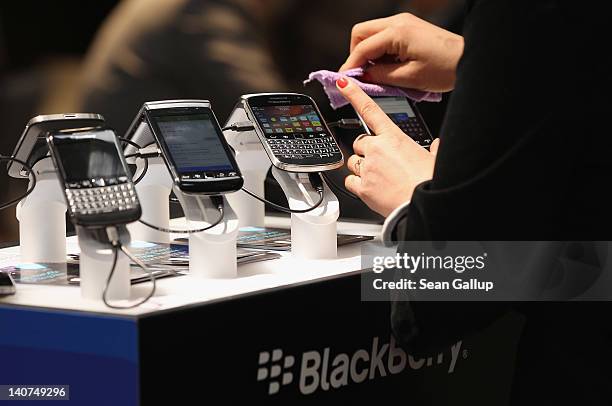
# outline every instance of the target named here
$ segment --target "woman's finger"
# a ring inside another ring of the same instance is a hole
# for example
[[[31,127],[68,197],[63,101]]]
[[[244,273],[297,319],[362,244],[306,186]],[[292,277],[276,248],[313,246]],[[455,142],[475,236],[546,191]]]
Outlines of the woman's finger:
[[[363,40],[357,44],[351,52],[346,61],[340,68],[340,71],[344,71],[350,69],[365,66],[368,61],[377,59],[386,54],[389,46],[392,42],[393,39],[391,38],[392,32],[389,30],[383,30]]]
[[[395,125],[385,112],[357,85],[348,78],[342,78],[337,81],[337,87],[342,95],[351,103],[355,110],[365,122],[369,129],[375,134],[380,134],[387,130],[391,130]]]
[[[357,137],[353,143],[353,150],[356,155],[365,156],[366,154],[366,150],[368,149],[368,145],[371,141],[371,135],[365,134],[361,134],[361,135]]]
[[[389,26],[391,17],[386,17],[384,18],[376,19],[356,24],[351,31],[351,35],[350,52],[353,52],[354,48],[362,41],[371,36],[383,30]]]
[[[361,177],[354,175],[350,175],[345,178],[345,186],[347,190],[359,197],[361,197],[362,187],[362,181]]]
[[[439,148],[440,140],[441,139],[437,138],[436,137],[430,146],[430,153],[436,156]]]
[[[405,87],[422,90],[428,90],[423,88],[422,74],[419,73],[418,63],[409,61],[405,62],[399,63],[378,63],[367,68],[364,76],[368,82],[379,84],[384,84],[394,86]]]
[[[361,161],[363,158],[357,155],[353,155],[348,158],[347,163],[347,168],[354,174],[358,176],[360,176],[360,170],[361,172],[360,164],[361,166]]]

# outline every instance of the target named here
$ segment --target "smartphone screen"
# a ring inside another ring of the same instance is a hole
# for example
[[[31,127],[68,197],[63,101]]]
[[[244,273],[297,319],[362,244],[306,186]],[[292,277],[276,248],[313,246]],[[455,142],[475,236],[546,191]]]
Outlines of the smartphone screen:
[[[418,144],[427,148],[432,144],[433,139],[425,123],[415,107],[411,104],[407,98],[403,97],[375,97],[374,100],[381,108],[402,131],[412,138]]]
[[[191,115],[174,115],[157,117],[156,121],[176,168],[180,175],[194,176],[200,173],[202,177],[214,177],[235,176],[237,171],[217,133],[210,114],[195,114]]]
[[[318,170],[335,169],[343,164],[343,156],[333,136],[325,124],[321,115],[312,100],[305,95],[291,94],[276,94],[274,95],[259,95],[249,97],[247,102],[261,134],[265,137],[265,148],[273,163],[280,168],[290,170],[294,167],[297,171],[309,166],[320,166]]]
[[[59,167],[67,187],[72,188],[113,185],[128,181],[128,175],[123,165],[116,145],[114,132],[110,130],[103,130],[91,135],[67,135],[57,134],[53,136],[53,142],[59,163]]]
[[[52,157],[61,179],[71,220],[76,224],[87,227],[101,227],[113,224],[124,224],[137,220],[141,214],[141,208],[131,179],[114,131],[107,128],[66,130],[51,134],[47,138]]]
[[[289,138],[289,135],[303,135],[309,138],[314,138],[315,134],[328,135],[326,128],[323,127],[321,118],[312,105],[305,104],[291,105],[253,106],[252,109],[259,124],[263,129],[267,139]]]
[[[167,164],[174,176],[179,182],[178,187],[185,192],[200,193],[222,193],[238,190],[242,187],[243,181],[238,166],[221,130],[214,114],[209,107],[185,107],[154,109],[147,111],[147,118],[157,141],[161,148]]]

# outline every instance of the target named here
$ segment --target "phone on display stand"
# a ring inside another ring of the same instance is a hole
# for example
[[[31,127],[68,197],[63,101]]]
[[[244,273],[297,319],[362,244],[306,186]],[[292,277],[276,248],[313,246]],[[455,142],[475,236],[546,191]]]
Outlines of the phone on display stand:
[[[238,191],[243,187],[243,178],[232,151],[227,142],[209,101],[201,100],[177,100],[145,103],[141,111],[142,119],[146,120],[154,138],[161,150],[163,159],[169,170],[174,182],[183,193],[190,194],[216,195]]]
[[[313,99],[303,94],[287,93],[271,93],[267,94],[255,94],[242,96],[242,103],[248,117],[251,121],[267,155],[274,166],[282,170],[293,172],[321,172],[335,169],[341,167],[344,162],[344,157],[333,134],[329,129]]]
[[[32,118],[27,124],[13,152],[12,156],[25,162],[32,166],[38,161],[48,155],[48,146],[45,138],[48,132],[66,129],[99,127],[104,124],[104,119],[100,114],[86,113],[76,113],[72,114],[63,114],[41,115]],[[7,164],[8,175],[15,178],[28,178],[28,171],[19,163],[12,161]]]
[[[416,106],[416,103],[405,97],[373,97],[373,99],[398,127],[419,145],[428,149],[434,140],[426,124]],[[362,118],[358,116],[367,134],[373,134],[367,126]]]
[[[0,296],[16,294],[16,288],[13,280],[9,273],[4,272],[0,272]]]
[[[48,134],[47,139],[52,158],[60,179],[67,203],[69,215],[74,224],[85,227],[101,227],[124,224],[138,220],[141,215],[141,207],[124,157],[116,135],[112,128],[98,127],[91,129],[62,130]]]

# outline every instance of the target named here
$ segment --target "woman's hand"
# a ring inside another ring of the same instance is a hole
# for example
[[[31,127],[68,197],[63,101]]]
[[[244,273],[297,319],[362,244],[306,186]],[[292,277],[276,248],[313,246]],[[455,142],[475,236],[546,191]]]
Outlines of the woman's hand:
[[[411,199],[414,190],[417,185],[432,178],[439,139],[435,140],[428,151],[416,143],[399,128],[392,121],[368,95],[348,79],[343,78],[337,81],[337,88],[353,106],[375,135],[362,135],[355,140],[353,147],[356,155],[352,155],[348,160],[347,165],[352,174],[345,179],[346,188],[363,200],[371,209],[387,217],[393,210]]]
[[[369,67],[364,78],[366,81],[428,91],[443,92],[453,90],[455,81],[457,65],[463,53],[464,42],[462,37],[418,18],[408,13],[403,13],[391,17],[373,20],[357,24],[353,28],[351,35],[350,54],[340,71],[363,66],[369,61],[375,61],[376,65]]]

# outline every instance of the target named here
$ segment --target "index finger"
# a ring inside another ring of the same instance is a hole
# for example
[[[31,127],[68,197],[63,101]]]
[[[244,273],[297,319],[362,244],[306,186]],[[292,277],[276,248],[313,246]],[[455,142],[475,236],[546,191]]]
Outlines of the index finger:
[[[351,52],[342,66],[341,66],[340,71],[363,66],[370,60],[375,60],[387,54],[388,52],[388,48],[393,42],[392,33],[386,29],[365,39],[357,44]]]
[[[389,19],[392,17],[384,17],[386,18],[381,18],[367,21],[359,23],[353,26],[351,33],[350,52],[352,52],[357,44],[367,38],[379,32],[384,30],[389,24]]]
[[[393,122],[389,117],[378,105],[375,101],[371,98],[357,85],[351,79],[343,78],[345,82],[341,83],[342,79],[337,82],[337,87],[340,92],[352,105],[357,113],[364,121],[368,127],[374,134],[372,135],[377,135],[389,130],[395,126]],[[344,87],[340,86],[346,82]]]

